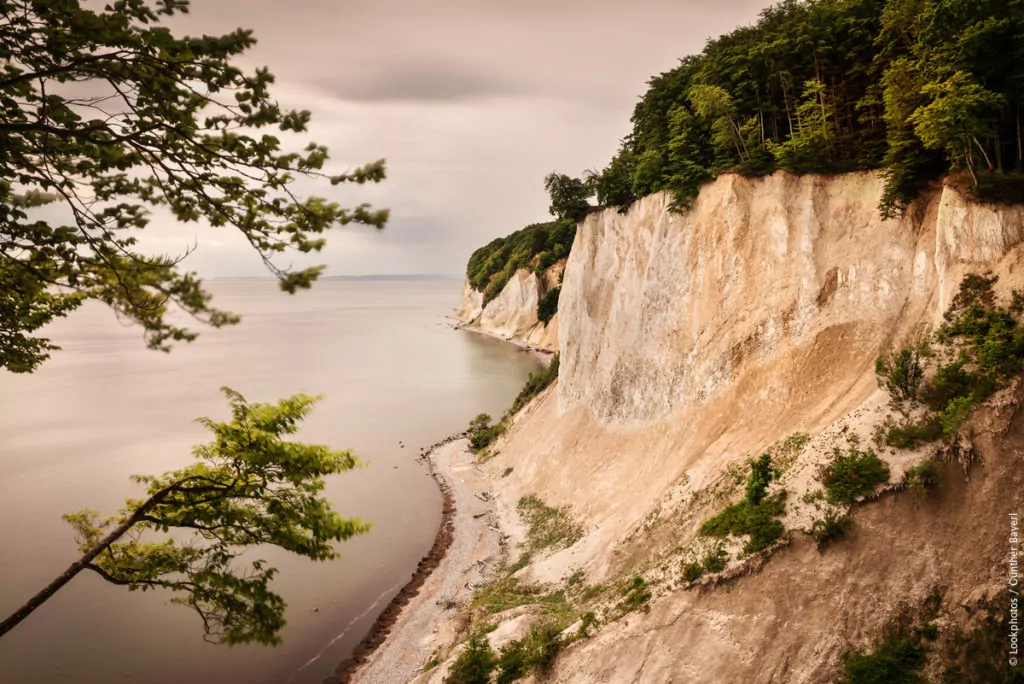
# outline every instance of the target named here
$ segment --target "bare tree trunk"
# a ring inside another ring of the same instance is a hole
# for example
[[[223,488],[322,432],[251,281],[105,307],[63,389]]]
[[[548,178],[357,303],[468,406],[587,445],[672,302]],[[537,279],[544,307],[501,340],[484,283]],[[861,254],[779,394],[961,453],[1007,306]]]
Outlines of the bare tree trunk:
[[[784,100],[789,128],[789,132],[790,136],[794,133],[794,129],[793,124],[791,113],[788,101],[788,93],[785,84],[784,80],[780,77],[780,82],[783,92]]]
[[[989,170],[993,168],[991,161],[985,149],[981,144],[976,137],[972,136],[974,142],[981,151],[986,163]]]
[[[87,568],[96,557],[111,546],[155,506],[161,502],[176,485],[172,486],[158,492],[143,504],[124,522],[112,531],[77,561],[71,564],[68,569],[30,599],[20,608],[0,623],[0,638],[10,631],[48,600],[83,570]]]

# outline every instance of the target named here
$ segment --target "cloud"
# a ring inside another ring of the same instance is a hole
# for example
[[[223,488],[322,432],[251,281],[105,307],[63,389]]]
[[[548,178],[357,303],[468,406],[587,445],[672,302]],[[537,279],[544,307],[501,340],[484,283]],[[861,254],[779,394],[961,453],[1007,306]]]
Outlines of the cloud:
[[[371,103],[391,102],[414,103],[462,102],[469,100],[497,97],[521,96],[530,92],[529,83],[519,83],[444,60],[421,60],[415,59],[384,64],[359,65],[318,79],[312,85],[338,100]]]
[[[284,255],[282,264],[325,263],[330,274],[401,273],[462,273],[471,251],[495,238],[547,217],[548,200],[542,187],[542,176],[553,170],[574,174],[604,166],[630,128],[630,115],[649,78],[674,67],[682,56],[700,51],[707,38],[755,21],[760,10],[775,0],[518,0],[289,0],[210,0],[194,3],[182,26],[189,33],[221,34],[242,25],[253,30],[260,43],[241,59],[250,68],[267,65],[278,78],[273,91],[286,107],[309,109],[313,115],[309,138],[330,148],[332,172],[384,157],[388,164],[388,178],[381,186],[324,188],[303,184],[302,189],[348,205],[364,201],[393,210],[390,225],[380,232],[349,226],[331,232],[327,248],[320,255]],[[155,248],[174,251],[196,239],[201,247],[185,264],[205,276],[265,274],[251,248],[227,230],[160,222],[150,230]]]

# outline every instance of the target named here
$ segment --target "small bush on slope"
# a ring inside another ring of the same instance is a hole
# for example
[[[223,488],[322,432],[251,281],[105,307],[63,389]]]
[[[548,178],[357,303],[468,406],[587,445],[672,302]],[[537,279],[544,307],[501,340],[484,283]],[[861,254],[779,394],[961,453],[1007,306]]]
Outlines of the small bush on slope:
[[[704,522],[699,530],[702,535],[719,537],[751,535],[744,549],[745,553],[754,553],[770,546],[784,534],[785,529],[781,522],[775,519],[785,514],[786,491],[781,491],[771,496],[767,496],[766,489],[775,476],[769,454],[765,454],[751,462],[751,472],[746,485],[746,497],[739,502],[730,505],[722,512]]]
[[[448,676],[444,680],[444,684],[489,684],[490,676],[496,665],[494,654],[487,639],[482,632],[478,631],[471,636],[466,647],[453,664]]]
[[[821,469],[820,478],[825,488],[828,501],[834,504],[852,504],[858,497],[873,493],[877,486],[889,480],[890,472],[888,465],[876,456],[873,450],[862,451],[852,444],[848,454],[843,455],[836,449],[836,458]]]

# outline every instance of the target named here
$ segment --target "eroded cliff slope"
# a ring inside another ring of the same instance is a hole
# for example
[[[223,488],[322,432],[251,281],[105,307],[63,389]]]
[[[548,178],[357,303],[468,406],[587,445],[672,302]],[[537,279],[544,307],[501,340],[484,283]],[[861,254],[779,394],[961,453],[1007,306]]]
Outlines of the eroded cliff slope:
[[[565,548],[530,552],[510,569],[521,586],[562,587],[563,598],[582,582],[609,592],[588,637],[573,640],[554,661],[554,682],[828,682],[839,677],[843,656],[852,648],[870,650],[895,622],[934,618],[942,645],[971,632],[975,625],[962,606],[1000,600],[1006,587],[1008,515],[1019,511],[1022,490],[1020,401],[1024,391],[1016,381],[987,401],[955,436],[913,449],[895,449],[878,442],[878,427],[895,414],[874,373],[878,353],[940,323],[965,274],[992,272],[1001,301],[1024,282],[1024,208],[973,204],[949,184],[927,193],[899,220],[881,221],[876,210],[883,180],[871,174],[824,177],[777,174],[759,180],[727,175],[704,187],[690,212],[672,214],[666,194],[644,197],[623,214],[611,210],[592,214],[580,225],[563,278],[559,317],[560,374],[557,384],[526,409],[488,456],[499,510],[514,543],[532,544],[522,501],[527,496],[570,515],[583,532]],[[718,547],[698,531],[703,521],[741,497],[748,459],[768,451],[777,474],[769,492],[784,493],[784,535],[772,548],[754,553],[732,537]],[[822,500],[822,468],[841,452],[871,445],[889,468],[889,495],[854,508],[848,532],[820,552],[810,535],[828,516],[846,516],[846,509]],[[938,488],[919,498],[901,491],[908,468],[937,454],[945,464]],[[726,559],[705,578],[684,577],[683,568],[706,560],[710,552]],[[442,681],[452,658],[423,679]],[[924,671],[937,677],[942,666],[933,657]],[[537,602],[538,621],[551,610]],[[503,622],[501,611],[485,619]]]

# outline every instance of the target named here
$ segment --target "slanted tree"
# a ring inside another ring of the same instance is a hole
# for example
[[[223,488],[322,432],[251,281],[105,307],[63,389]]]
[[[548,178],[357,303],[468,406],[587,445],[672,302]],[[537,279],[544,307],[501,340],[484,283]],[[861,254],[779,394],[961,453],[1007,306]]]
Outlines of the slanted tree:
[[[383,227],[388,213],[365,204],[347,208],[321,197],[299,197],[299,183],[377,183],[386,176],[382,160],[332,176],[324,170],[329,155],[325,147],[301,141],[310,119],[309,112],[283,110],[269,93],[274,79],[267,69],[245,72],[233,62],[256,42],[250,31],[240,30],[222,36],[178,37],[159,22],[189,10],[189,0],[117,0],[102,8],[76,0],[0,0],[0,370],[31,373],[57,348],[39,329],[91,299],[105,303],[122,317],[140,324],[149,347],[167,351],[175,341],[191,341],[197,336],[167,315],[174,307],[213,327],[237,323],[239,317],[215,308],[197,276],[182,269],[182,259],[147,255],[136,244],[154,208],[182,223],[202,221],[240,231],[287,293],[310,287],[322,267],[293,270],[278,266],[273,259],[288,250],[318,252],[329,228],[354,222]],[[318,561],[336,557],[335,543],[366,531],[364,522],[340,518],[321,495],[324,476],[349,470],[357,464],[352,454],[285,440],[316,400],[300,395],[274,405],[252,404],[227,389],[234,416],[230,423],[203,422],[216,439],[195,449],[196,464],[161,476],[136,478],[147,490],[147,498],[128,501],[121,513],[103,520],[90,510],[67,516],[78,536],[83,557],[0,625],[2,637],[85,569],[131,589],[163,588],[179,594],[173,601],[197,610],[209,638],[226,643],[276,643],[284,620],[284,601],[269,588],[276,571],[259,560],[242,567],[237,555],[248,546],[270,544]]]
[[[223,36],[178,37],[159,22],[189,10],[189,0],[119,0],[96,10],[79,1],[3,0],[0,4],[0,270],[0,367],[15,372],[33,371],[56,346],[37,331],[90,298],[105,303],[123,317],[141,325],[149,347],[166,350],[174,341],[192,341],[195,333],[170,321],[166,313],[173,306],[214,327],[238,322],[238,316],[215,308],[197,276],[181,269],[181,258],[143,254],[136,244],[155,207],[182,223],[206,221],[213,226],[240,230],[287,293],[311,286],[323,267],[292,270],[275,265],[274,259],[287,249],[314,253],[324,246],[323,234],[333,227],[354,222],[382,227],[388,214],[365,205],[348,208],[321,197],[299,197],[297,186],[304,178],[332,184],[378,182],[386,175],[382,160],[333,176],[324,171],[329,152],[322,145],[300,141],[310,121],[310,112],[283,110],[269,93],[275,77],[264,68],[247,74],[233,60],[255,44],[252,32],[240,29]]]
[[[0,638],[23,621],[82,571],[90,570],[109,582],[134,590],[165,589],[178,594],[171,602],[193,608],[200,615],[207,639],[226,644],[253,642],[276,645],[285,622],[283,599],[269,588],[276,571],[262,560],[240,563],[239,555],[253,546],[272,545],[313,560],[329,560],[339,556],[333,542],[346,540],[370,529],[361,519],[343,519],[322,494],[325,476],[353,469],[359,463],[352,453],[286,440],[319,398],[297,395],[274,404],[249,404],[240,393],[223,387],[231,405],[232,421],[224,423],[203,418],[198,421],[213,434],[213,440],[194,449],[195,464],[158,476],[136,476],[133,480],[146,487],[146,499],[129,499],[120,513],[104,519],[90,509],[64,516],[75,530],[83,556],[0,625]]]

